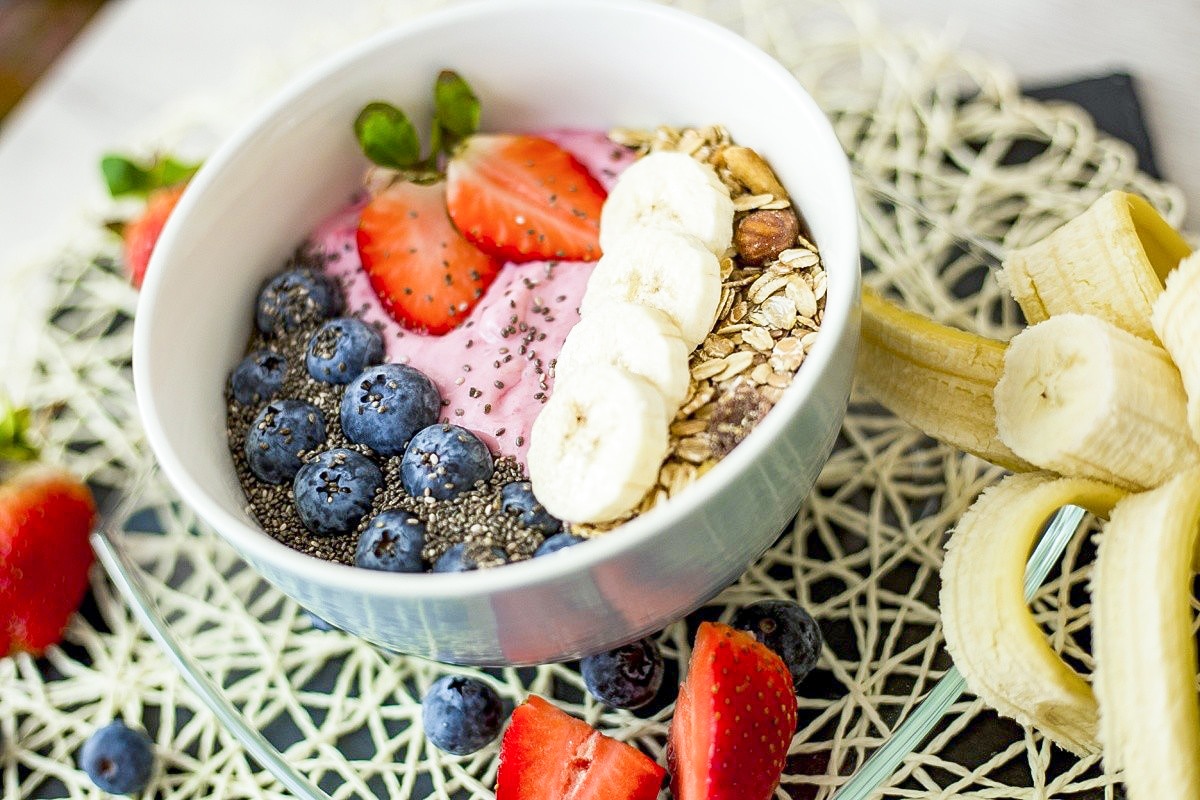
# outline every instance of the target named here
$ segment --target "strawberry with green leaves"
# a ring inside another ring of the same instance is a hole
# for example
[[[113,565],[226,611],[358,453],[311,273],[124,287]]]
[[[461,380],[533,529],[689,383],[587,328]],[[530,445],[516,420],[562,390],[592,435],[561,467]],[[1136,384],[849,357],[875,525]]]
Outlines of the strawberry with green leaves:
[[[702,623],[698,630],[685,682],[681,686],[669,732],[668,759],[674,800],[769,800],[779,783],[798,715],[791,673],[782,658],[748,633],[719,623]]]
[[[123,237],[124,261],[131,283],[140,289],[154,247],[169,216],[181,197],[187,182],[198,169],[198,165],[184,163],[167,156],[157,157],[146,163],[138,163],[122,156],[108,155],[101,160],[101,169],[112,197],[138,196],[145,199],[145,206],[139,215],[127,221],[110,224],[110,228]]]
[[[467,83],[452,71],[442,71],[434,84],[434,107],[429,153],[423,157],[416,129],[403,111],[381,101],[368,104],[359,114],[353,127],[364,153],[388,178],[367,203],[356,236],[363,267],[385,306],[403,326],[431,333],[443,333],[459,325],[493,280],[503,262],[558,259],[595,260],[600,254],[598,239],[599,217],[606,191],[572,154],[544,138],[521,134],[479,134],[480,103]]]
[[[64,470],[36,461],[37,452],[25,436],[30,416],[26,410],[9,410],[0,416],[0,657],[24,651],[37,655],[59,641],[72,614],[77,610],[86,591],[93,554],[88,538],[95,519],[95,506],[87,486]]]

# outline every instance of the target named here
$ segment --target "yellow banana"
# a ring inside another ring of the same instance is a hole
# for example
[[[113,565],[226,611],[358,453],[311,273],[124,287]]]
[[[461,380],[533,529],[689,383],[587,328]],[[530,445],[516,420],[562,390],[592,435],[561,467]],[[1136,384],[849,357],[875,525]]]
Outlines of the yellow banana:
[[[1200,341],[1200,254],[1193,254],[1182,261],[1174,272],[1168,276],[1165,288],[1153,305],[1152,322],[1154,330],[1179,370],[1187,397],[1187,422],[1193,438],[1200,441],[1200,349],[1197,345]]]

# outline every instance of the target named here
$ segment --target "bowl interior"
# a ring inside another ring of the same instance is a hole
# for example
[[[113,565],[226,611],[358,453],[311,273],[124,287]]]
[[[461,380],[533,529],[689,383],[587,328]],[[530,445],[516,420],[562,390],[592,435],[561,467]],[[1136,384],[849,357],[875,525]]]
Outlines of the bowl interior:
[[[344,204],[359,185],[364,165],[350,125],[363,103],[381,98],[403,108],[427,130],[430,87],[439,70],[451,67],[466,77],[482,100],[485,130],[533,130],[551,127],[608,128],[722,124],[736,140],[766,155],[801,209],[821,249],[830,278],[824,329],[843,330],[855,323],[858,264],[855,211],[846,160],[821,111],[780,65],[733,34],[701,19],[651,4],[597,1],[518,0],[457,7],[383,34],[341,55],[294,83],[208,161],[174,214],[157,247],[138,309],[135,336],[135,381],[147,434],[163,468],[185,500],[249,557],[322,582],[404,594],[412,584],[323,564],[279,545],[250,519],[226,448],[223,386],[229,369],[242,356],[252,321],[252,302],[263,279],[276,272],[318,219]],[[608,536],[597,548],[548,566],[525,564],[514,578],[497,573],[471,582],[476,592],[506,581],[536,580],[541,571],[573,569],[610,557],[627,544]],[[795,386],[771,415],[796,413],[827,364],[848,354],[834,351],[841,334],[830,334],[828,343],[819,341]],[[755,457],[754,436],[717,467],[729,471],[741,469]],[[418,592],[460,594],[463,588],[429,580]],[[705,502],[706,492],[690,492],[669,505]],[[654,536],[651,526],[640,526],[637,535]]]

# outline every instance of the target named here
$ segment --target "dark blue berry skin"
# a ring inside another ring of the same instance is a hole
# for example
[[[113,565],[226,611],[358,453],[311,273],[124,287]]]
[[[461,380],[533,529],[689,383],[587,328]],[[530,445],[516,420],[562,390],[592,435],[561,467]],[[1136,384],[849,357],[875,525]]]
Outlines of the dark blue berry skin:
[[[489,743],[499,734],[504,718],[502,703],[496,691],[486,683],[470,677],[452,675],[439,678],[425,694],[422,703],[422,723],[427,738],[439,749],[457,755],[466,755],[477,751]]]
[[[615,649],[583,658],[580,665],[581,674],[590,693],[599,701],[613,708],[630,709],[640,708],[653,700],[661,687],[664,671],[664,662],[658,645],[652,639],[643,639]]]
[[[127,727],[122,721],[117,720],[94,732],[84,744],[79,755],[79,765],[99,789],[112,794],[129,794],[140,792],[148,784],[154,765],[155,759],[152,741],[144,731]]]
[[[431,571],[437,573],[473,571],[480,568],[479,561],[468,551],[465,543],[459,543],[450,547],[436,560]],[[488,563],[496,565],[507,563],[507,553],[498,547],[492,547],[487,551]]]
[[[587,541],[583,538],[566,532],[562,532],[553,535],[544,540],[533,553],[533,557],[541,557],[578,544]]]
[[[430,496],[439,500],[450,499],[471,488],[479,481],[485,482],[491,478],[495,466],[489,449],[473,432],[459,426],[440,423],[422,429],[414,435],[405,450],[401,463],[401,481],[406,492],[413,497]]]
[[[305,324],[318,321],[340,313],[344,304],[341,288],[335,279],[320,272],[306,268],[297,268],[280,273],[266,282],[260,291],[257,299],[255,320],[258,330],[268,337],[275,337],[295,330]]]
[[[268,350],[257,350],[246,356],[233,370],[230,377],[230,384],[232,395],[237,402],[244,405],[264,403],[274,398],[282,388],[287,368],[287,358],[281,354]]]
[[[823,639],[819,626],[813,617],[796,602],[784,600],[772,599],[757,602],[741,609],[736,613],[730,623],[732,627],[749,632],[759,641],[781,657],[792,674],[794,686],[798,686],[817,664],[822,647]]]
[[[266,483],[279,484],[292,480],[302,465],[299,453],[319,448],[326,440],[326,428],[323,414],[315,405],[294,398],[270,402],[262,408],[247,431],[244,450],[250,470],[258,478]]]
[[[340,317],[324,322],[310,339],[306,352],[306,367],[310,375],[317,380],[335,384],[346,384],[367,367],[381,363],[385,354],[382,336],[377,329],[354,317]]]
[[[423,571],[424,567],[421,554],[425,543],[426,527],[419,519],[403,509],[387,509],[374,516],[368,523],[357,544],[355,562],[358,567],[382,571],[411,573]]]
[[[519,515],[520,525],[548,536],[561,530],[562,524],[560,520],[549,514],[534,495],[529,481],[515,481],[504,485],[501,490],[501,509],[507,513]]]
[[[332,535],[353,531],[369,510],[374,497],[384,482],[382,471],[367,457],[358,452],[343,448],[334,448],[318,455],[314,460],[304,464],[296,474],[294,484],[295,503],[301,521],[310,532],[319,535]]]
[[[385,364],[367,368],[347,384],[340,406],[340,418],[344,433],[352,442],[366,445],[377,453],[387,456],[402,454],[409,441],[416,432],[436,422],[441,410],[441,396],[429,378],[419,371],[407,365]]]

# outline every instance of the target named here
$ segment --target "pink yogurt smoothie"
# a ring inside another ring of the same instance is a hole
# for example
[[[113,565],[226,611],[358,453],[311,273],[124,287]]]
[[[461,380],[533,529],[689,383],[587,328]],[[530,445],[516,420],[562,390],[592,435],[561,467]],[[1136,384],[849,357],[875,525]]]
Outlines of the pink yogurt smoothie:
[[[361,199],[319,223],[307,244],[325,256],[327,272],[342,281],[348,311],[382,327],[388,362],[409,364],[427,374],[443,396],[443,420],[472,430],[497,454],[514,456],[524,466],[531,426],[554,385],[550,362],[556,357],[568,332],[579,319],[578,308],[594,264],[586,262],[546,261],[507,264],[461,326],[443,335],[427,335],[403,329],[383,308],[362,269],[354,239],[362,203]],[[610,142],[602,132],[556,129],[538,133],[574,154],[608,190],[619,173],[636,158],[631,151]]]

